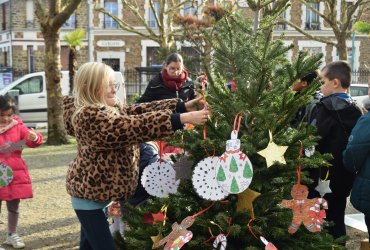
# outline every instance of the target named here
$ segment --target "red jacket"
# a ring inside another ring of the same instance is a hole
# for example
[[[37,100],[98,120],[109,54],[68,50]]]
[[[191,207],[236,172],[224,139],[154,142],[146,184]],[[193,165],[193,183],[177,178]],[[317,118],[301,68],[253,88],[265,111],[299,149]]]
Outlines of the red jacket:
[[[0,152],[0,161],[4,164],[10,167],[13,171],[14,176],[12,182],[8,185],[4,187],[0,188],[0,200],[7,200],[33,198],[31,181],[29,173],[25,163],[21,156],[22,150],[16,150],[7,155],[8,152]],[[38,138],[37,142],[28,141],[27,138],[30,132],[30,130],[24,125],[22,121],[18,116],[14,118],[18,123],[4,131],[0,129],[0,146],[10,142],[16,143],[21,140],[25,140],[27,147],[36,147],[42,144],[43,138],[41,134],[37,132]]]

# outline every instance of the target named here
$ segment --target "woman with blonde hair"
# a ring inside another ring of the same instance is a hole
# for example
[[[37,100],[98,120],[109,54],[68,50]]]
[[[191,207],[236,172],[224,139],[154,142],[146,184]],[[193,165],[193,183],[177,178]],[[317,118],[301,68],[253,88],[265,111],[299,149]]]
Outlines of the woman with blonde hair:
[[[127,106],[121,105],[116,96],[117,86],[114,76],[114,71],[107,65],[97,62],[90,62],[82,65],[76,73],[74,81],[74,97],[64,97],[64,116],[65,126],[69,135],[76,137],[78,148],[77,157],[70,163],[67,175],[66,185],[67,191],[71,196],[72,205],[81,224],[81,234],[80,249],[109,250],[115,249],[114,243],[105,214],[102,209],[110,202],[128,199],[135,191],[138,181],[138,160],[139,156],[138,145],[143,142],[162,139],[173,134],[175,130],[182,129],[184,123],[191,123],[199,126],[206,122],[209,112],[205,110],[196,111],[196,107],[203,108],[205,104],[200,97],[188,102],[184,102],[179,99],[171,99]]]

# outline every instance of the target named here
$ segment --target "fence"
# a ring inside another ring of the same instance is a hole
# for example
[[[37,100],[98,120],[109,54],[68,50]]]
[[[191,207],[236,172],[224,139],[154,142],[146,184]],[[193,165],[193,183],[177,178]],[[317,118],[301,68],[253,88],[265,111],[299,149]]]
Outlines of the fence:
[[[370,81],[370,70],[366,69],[359,69],[359,70],[352,72],[352,84],[368,84]]]

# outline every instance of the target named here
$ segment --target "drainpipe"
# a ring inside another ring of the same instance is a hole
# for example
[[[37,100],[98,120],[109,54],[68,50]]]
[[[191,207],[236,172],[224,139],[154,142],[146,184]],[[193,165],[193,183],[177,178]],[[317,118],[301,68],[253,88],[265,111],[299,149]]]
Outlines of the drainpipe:
[[[12,68],[13,73],[14,71],[14,70],[12,62],[12,2],[13,1],[9,0],[9,10],[10,8],[9,13],[10,14],[9,21],[9,35],[10,33],[9,38],[10,36],[9,41],[9,64]]]
[[[89,62],[94,61],[93,56],[93,50],[94,50],[92,42],[92,30],[91,26],[93,22],[92,21],[93,16],[92,9],[93,1],[89,0],[87,2],[87,8],[88,14],[87,12],[88,21],[87,30],[88,48],[88,60]]]

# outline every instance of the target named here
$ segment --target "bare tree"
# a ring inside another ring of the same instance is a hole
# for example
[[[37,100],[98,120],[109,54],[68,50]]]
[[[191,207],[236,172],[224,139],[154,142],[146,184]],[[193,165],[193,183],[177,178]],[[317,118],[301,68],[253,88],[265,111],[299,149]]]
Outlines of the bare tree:
[[[176,39],[182,35],[183,31],[180,27],[176,26],[174,22],[175,16],[179,13],[181,9],[194,9],[196,15],[206,1],[202,1],[202,4],[198,4],[198,0],[156,0],[158,1],[149,0],[149,9],[153,15],[156,27],[151,27],[148,23],[145,14],[143,1],[127,0],[122,0],[122,4],[125,11],[125,16],[132,16],[131,22],[125,19],[121,19],[109,12],[103,8],[98,6],[96,0],[96,5],[95,10],[103,13],[111,17],[119,26],[123,30],[134,33],[144,38],[157,42],[161,48],[169,50],[175,46]],[[144,30],[137,29],[137,26],[143,26]],[[184,6],[187,3],[191,3],[191,5]]]
[[[323,19],[325,24],[329,26],[332,30],[336,39],[334,40],[320,36],[315,35],[304,30],[296,24],[293,23],[287,20],[281,19],[278,21],[286,23],[307,37],[313,40],[328,44],[336,47],[339,55],[339,60],[347,60],[347,51],[346,40],[351,36],[352,32],[351,28],[353,24],[360,20],[363,14],[364,13],[370,10],[370,0],[361,0],[353,1],[352,3],[345,0],[340,0],[340,8],[337,13],[337,0],[320,0],[322,1],[315,0],[309,1],[301,0],[297,0],[304,5]],[[313,7],[310,3],[320,3],[322,2],[326,8],[323,10],[319,10]]]
[[[36,0],[35,3],[36,8],[35,13],[40,24],[45,44],[45,54],[44,58],[46,82],[47,94],[48,116],[48,129],[47,144],[52,145],[58,145],[68,143],[67,138],[63,123],[62,110],[62,95],[60,82],[61,78],[60,49],[60,28],[79,6],[81,0],[46,0],[47,4],[41,0]]]

